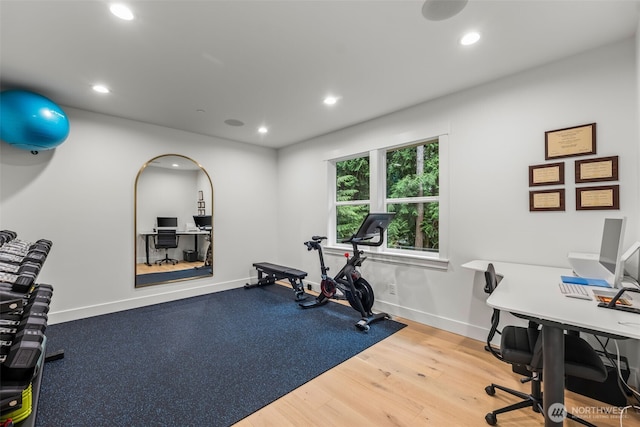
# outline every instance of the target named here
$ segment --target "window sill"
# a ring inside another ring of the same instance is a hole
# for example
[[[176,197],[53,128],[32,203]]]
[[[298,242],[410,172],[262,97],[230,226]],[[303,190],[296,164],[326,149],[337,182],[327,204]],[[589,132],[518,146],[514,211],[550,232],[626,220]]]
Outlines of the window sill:
[[[449,261],[448,259],[439,258],[389,252],[378,252],[364,249],[364,254],[368,260],[390,264],[405,266],[420,267],[446,271],[448,269]],[[351,248],[334,246],[325,246],[323,249],[325,254],[333,256],[344,256],[344,252],[351,252]]]

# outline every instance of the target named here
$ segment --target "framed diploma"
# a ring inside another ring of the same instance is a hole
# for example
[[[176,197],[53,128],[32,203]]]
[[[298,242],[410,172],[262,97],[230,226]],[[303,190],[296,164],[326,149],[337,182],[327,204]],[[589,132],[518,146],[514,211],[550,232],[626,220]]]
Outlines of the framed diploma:
[[[594,182],[603,181],[618,181],[618,156],[612,156],[593,159],[576,161],[575,164],[575,177],[576,183]]]
[[[531,212],[544,211],[565,211],[565,189],[556,189],[552,190],[529,191],[529,209]]]
[[[619,210],[619,185],[613,185],[611,186],[586,187],[576,188],[576,210]]]
[[[564,162],[559,163],[535,165],[529,166],[529,186],[555,185],[564,184]]]
[[[547,160],[565,157],[596,154],[596,123],[592,123],[579,126],[545,132],[545,159]]]

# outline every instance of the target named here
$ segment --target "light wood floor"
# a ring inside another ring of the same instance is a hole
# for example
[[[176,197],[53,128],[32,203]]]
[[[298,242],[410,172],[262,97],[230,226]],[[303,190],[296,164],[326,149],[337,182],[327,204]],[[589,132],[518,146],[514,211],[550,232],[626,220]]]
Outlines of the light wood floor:
[[[189,269],[203,265],[203,261],[189,262],[183,260],[179,260],[179,262],[174,265],[170,263],[164,263],[161,265],[153,264],[149,266],[144,263],[136,264],[136,274],[142,274],[173,271]]]
[[[511,372],[510,365],[500,361],[484,350],[484,343],[403,319],[396,318],[409,326],[395,334],[302,386],[239,422],[234,427],[291,426],[350,426],[487,426],[484,417],[486,413],[515,402],[517,398],[498,390],[494,396],[487,395],[483,389],[492,382],[529,393],[530,384],[519,384],[519,376]],[[566,391],[565,403],[567,408],[598,426],[620,426],[619,416],[597,414],[585,415],[585,411],[598,407],[610,409],[609,405]],[[529,409],[523,409],[498,416],[498,427],[524,427],[545,425],[542,416]],[[640,413],[625,413],[622,426],[627,427],[640,426]],[[566,420],[565,426],[579,426],[575,422]]]

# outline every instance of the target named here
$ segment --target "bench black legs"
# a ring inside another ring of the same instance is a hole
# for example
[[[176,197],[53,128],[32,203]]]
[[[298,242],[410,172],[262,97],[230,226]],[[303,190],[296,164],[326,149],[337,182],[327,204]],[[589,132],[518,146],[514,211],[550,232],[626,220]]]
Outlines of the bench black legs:
[[[306,272],[291,268],[269,263],[262,262],[253,264],[258,273],[258,279],[257,283],[248,283],[244,285],[245,289],[249,289],[254,287],[270,285],[279,280],[287,279],[290,283],[295,293],[295,301],[302,301],[308,297],[305,293],[303,279],[307,276]]]

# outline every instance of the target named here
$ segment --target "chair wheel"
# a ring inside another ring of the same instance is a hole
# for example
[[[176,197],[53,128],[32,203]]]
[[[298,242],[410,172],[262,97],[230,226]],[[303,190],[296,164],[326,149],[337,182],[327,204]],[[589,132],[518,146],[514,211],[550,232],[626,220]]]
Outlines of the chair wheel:
[[[485,422],[486,420],[487,424],[492,425],[492,426],[497,424],[497,420],[496,415],[492,413],[488,413],[485,417]]]
[[[488,395],[492,396],[495,395],[495,389],[492,385],[485,387],[485,391]]]

